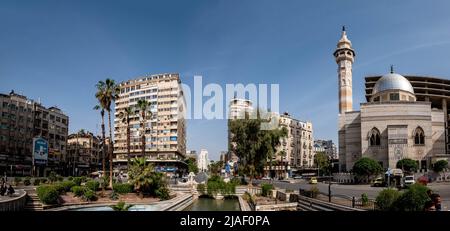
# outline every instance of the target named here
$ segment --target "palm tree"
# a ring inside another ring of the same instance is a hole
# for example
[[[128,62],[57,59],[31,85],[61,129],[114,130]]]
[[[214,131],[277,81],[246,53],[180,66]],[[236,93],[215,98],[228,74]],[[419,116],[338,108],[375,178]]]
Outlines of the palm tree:
[[[120,88],[116,85],[114,80],[108,78],[104,81],[100,81],[96,84],[98,91],[96,94],[96,98],[100,100],[99,101],[103,109],[107,111],[108,113],[109,136],[109,157],[110,169],[109,187],[112,188],[113,178],[113,145],[112,136],[111,113],[111,104],[117,99],[120,92]]]
[[[103,146],[102,157],[102,170],[104,175],[106,171],[105,155],[106,151],[105,136],[105,132],[104,115],[104,110],[100,105],[96,105],[94,108],[94,110],[100,110],[101,117],[102,119],[102,123],[101,127],[102,131],[102,142]]]
[[[127,127],[126,133],[127,135],[127,169],[131,168],[130,167],[130,145],[130,124],[131,118],[130,120],[130,115],[133,115],[134,113],[131,107],[128,107],[121,111],[118,117],[122,119],[122,123],[125,123]]]
[[[148,115],[146,114],[149,106],[150,105],[148,101],[144,100],[138,100],[137,105],[138,109],[139,108],[141,115],[141,119],[142,137],[142,156],[145,160],[145,148],[146,144],[145,139],[145,126],[146,116],[152,117],[152,113],[151,112],[147,112],[149,113]]]

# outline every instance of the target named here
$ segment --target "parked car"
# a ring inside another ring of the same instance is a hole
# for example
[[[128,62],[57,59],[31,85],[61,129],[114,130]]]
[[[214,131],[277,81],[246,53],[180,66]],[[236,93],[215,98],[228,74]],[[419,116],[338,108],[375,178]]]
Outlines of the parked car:
[[[384,179],[383,177],[379,177],[377,178],[372,182],[372,186],[375,187],[381,187],[385,185]]]
[[[407,187],[415,183],[415,180],[413,175],[409,175],[411,176],[405,176],[404,179],[404,186]]]
[[[316,177],[312,177],[309,182],[311,184],[317,184],[318,182]]]
[[[303,177],[301,176],[295,176],[294,179],[303,179]]]

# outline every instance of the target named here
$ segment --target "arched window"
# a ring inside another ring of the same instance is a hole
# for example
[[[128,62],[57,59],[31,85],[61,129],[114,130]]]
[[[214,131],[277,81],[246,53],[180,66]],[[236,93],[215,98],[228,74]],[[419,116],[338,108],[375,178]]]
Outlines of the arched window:
[[[377,128],[373,128],[369,133],[369,137],[368,135],[369,141],[369,146],[379,146],[381,142],[379,141],[381,140],[380,137],[380,133],[378,129]]]
[[[414,144],[417,145],[424,145],[425,143],[425,138],[423,129],[421,127],[417,127],[414,132]]]

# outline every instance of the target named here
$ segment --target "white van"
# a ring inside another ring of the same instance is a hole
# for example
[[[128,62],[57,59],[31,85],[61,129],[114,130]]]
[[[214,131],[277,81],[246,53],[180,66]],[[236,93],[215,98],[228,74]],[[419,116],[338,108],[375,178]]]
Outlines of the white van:
[[[404,186],[406,187],[411,185],[415,183],[414,175],[408,175],[410,176],[405,176],[404,179]]]

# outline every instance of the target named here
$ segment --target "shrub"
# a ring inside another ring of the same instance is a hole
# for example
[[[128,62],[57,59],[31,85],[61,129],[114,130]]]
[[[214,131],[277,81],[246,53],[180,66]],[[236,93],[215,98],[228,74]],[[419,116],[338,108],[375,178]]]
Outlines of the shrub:
[[[426,202],[430,200],[429,196],[427,194],[428,189],[427,187],[420,184],[414,184],[409,187],[407,191],[400,196],[393,204],[393,210],[398,211],[423,211]]]
[[[90,181],[86,182],[86,187],[90,189],[95,192],[96,191],[98,191],[100,184],[98,181],[92,180],[88,180]]]
[[[198,192],[199,191],[201,195],[204,195],[206,193],[205,184],[198,184],[197,187]]]
[[[29,177],[25,177],[24,181],[23,182],[25,186],[27,186],[31,185],[31,178]]]
[[[48,179],[46,178],[42,178],[41,177],[40,182],[44,184],[48,182]]]
[[[110,207],[115,211],[128,211],[129,208],[133,206],[131,205],[124,204],[126,203],[121,201],[116,204],[118,205],[114,205]]]
[[[71,176],[69,176],[68,179],[69,181],[73,181],[73,177]]]
[[[65,181],[58,183],[63,186],[65,192],[68,192],[72,190],[70,189],[74,186],[76,186],[76,184],[72,181]]]
[[[59,193],[58,192],[55,188],[54,186],[48,185],[42,185],[44,186],[39,186],[36,191],[37,191],[37,194],[41,202],[45,204],[58,204]]]
[[[54,187],[54,188],[58,193],[60,195],[65,193],[65,189],[63,184],[58,183],[58,184],[51,185]]]
[[[113,188],[114,192],[121,194],[125,194],[130,193],[133,191],[133,185],[126,183],[120,184],[122,183],[115,183],[117,184],[113,184]]]
[[[22,178],[20,177],[15,177],[14,179],[14,183],[16,186],[19,185],[22,180]]]
[[[74,196],[78,197],[83,196],[86,189],[86,187],[82,186],[73,186],[71,189],[71,190],[74,194]]]
[[[400,197],[401,193],[398,191],[394,189],[385,189],[381,191],[376,198],[376,202],[375,202],[377,209],[383,211],[387,211],[392,210],[392,206],[395,201]]]
[[[417,162],[411,159],[407,158],[406,158],[397,162],[396,166],[397,168],[405,170],[407,172],[413,172],[417,170],[418,169],[418,165]]]
[[[73,181],[76,185],[80,186],[82,182],[82,178],[80,177],[75,177],[74,176]]]
[[[87,177],[85,176],[81,176],[80,179],[81,177],[81,182],[86,182],[87,181]]]
[[[309,191],[306,192],[307,196],[313,198],[317,198],[318,195],[320,191],[319,190],[317,187],[318,186],[312,186]]]
[[[50,183],[56,182],[57,178],[56,172],[52,171],[53,172],[50,172],[48,179]]]
[[[97,198],[96,194],[93,190],[87,189],[85,191],[84,189],[83,199],[85,199],[87,201],[93,201],[97,200]]]
[[[262,196],[266,197],[270,195],[272,188],[273,190],[273,185],[271,184],[262,184],[261,186]]]
[[[170,199],[170,192],[168,188],[166,187],[162,187],[156,190],[156,195],[159,199],[164,200],[166,200]]]
[[[113,200],[118,200],[119,198],[119,194],[114,191],[110,194],[110,199]]]
[[[38,186],[40,183],[40,179],[36,178],[35,180],[34,178],[33,184],[34,186]]]
[[[367,194],[365,193],[364,192],[361,196],[362,207],[363,206],[367,206],[369,202],[369,199]]]
[[[61,181],[60,182],[64,181],[64,177],[60,176],[57,176],[57,181]]]

